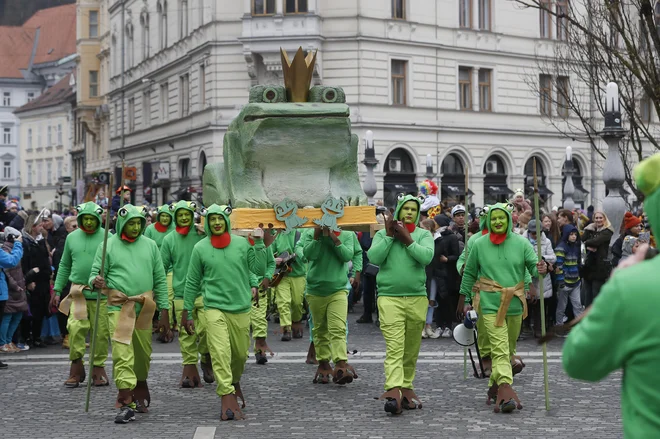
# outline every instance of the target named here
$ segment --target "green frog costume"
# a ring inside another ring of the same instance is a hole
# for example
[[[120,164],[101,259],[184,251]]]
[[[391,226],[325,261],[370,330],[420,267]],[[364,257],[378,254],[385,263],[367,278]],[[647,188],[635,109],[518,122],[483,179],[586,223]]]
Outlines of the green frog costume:
[[[616,271],[603,287],[586,315],[571,331],[563,346],[563,368],[571,378],[595,382],[603,379],[615,370],[624,369],[621,387],[621,403],[624,438],[660,438],[660,375],[657,368],[660,363],[660,320],[654,315],[660,308],[660,292],[657,287],[660,282],[660,258],[656,257]],[[656,232],[660,230],[660,154],[657,153],[634,167],[633,175],[638,189],[645,195],[644,208],[652,230]],[[649,310],[649,316],[643,315],[645,310]],[[619,325],[612,322],[626,322]]]
[[[95,319],[97,292],[93,291],[89,282],[89,277],[96,252],[104,237],[104,230],[101,224],[102,207],[92,202],[87,202],[76,207],[78,229],[69,234],[66,239],[54,286],[56,296],[60,296],[67,283],[71,282],[70,294],[60,303],[59,311],[68,316],[67,327],[69,334],[69,356],[71,366],[69,378],[65,382],[65,386],[71,388],[78,387],[85,377],[84,359],[86,348],[86,338]],[[95,386],[110,385],[104,368],[108,350],[108,321],[106,299],[102,296],[99,311],[98,328],[96,336],[95,352],[91,353],[92,363],[92,379]]]
[[[280,232],[272,245],[273,253],[278,258],[284,251],[291,255],[295,254],[296,258],[291,265],[291,272],[286,275],[275,288],[275,300],[279,314],[280,326],[283,334],[282,341],[288,341],[292,338],[303,338],[302,318],[304,313],[303,305],[306,282],[307,265],[300,247],[296,250],[296,245],[302,236],[301,229],[288,232]]]
[[[386,342],[385,377],[385,392],[380,399],[387,399],[385,411],[394,414],[402,413],[402,408],[411,409],[421,408],[422,404],[413,391],[413,384],[421,342],[420,334],[424,328],[428,304],[426,285],[426,266],[431,263],[434,255],[434,239],[430,232],[418,227],[421,203],[420,199],[411,195],[400,195],[394,215],[394,221],[402,222],[408,233],[403,236],[392,229],[378,231],[367,254],[370,262],[380,267],[376,280],[378,291],[377,303],[379,312],[380,328]]]
[[[172,285],[174,292],[174,312],[177,322],[182,322],[183,300],[187,274],[191,256],[195,245],[206,236],[197,232],[194,222],[194,215],[197,208],[196,203],[182,200],[168,208],[174,218],[175,231],[167,235],[162,241],[160,250],[165,272],[172,272]],[[196,363],[201,360],[204,381],[210,384],[214,381],[211,362],[206,341],[205,320],[202,297],[198,297],[191,315],[198,333],[190,337],[185,331],[179,331],[179,344],[182,357],[183,370],[179,385],[183,388],[193,388],[202,386]]]
[[[149,225],[146,229],[144,235],[155,241],[160,250],[164,238],[171,233],[175,229],[174,218],[169,205],[165,204],[158,209],[158,213],[156,217],[156,222]],[[168,298],[170,305],[170,310],[174,311],[174,291],[172,285],[172,279],[173,275],[171,271],[166,273],[168,289]],[[175,312],[169,312],[170,324],[173,325]],[[164,333],[159,340],[166,342],[172,341],[172,338],[165,337]]]
[[[530,276],[526,275],[525,268],[533,276],[538,276],[537,264],[538,258],[533,248],[525,238],[512,232],[512,205],[499,203],[491,206],[488,212],[486,223],[489,233],[479,238],[473,243],[468,255],[461,284],[460,292],[475,309],[481,309],[480,316],[490,344],[490,355],[492,362],[492,372],[489,380],[488,403],[495,399],[495,411],[512,412],[515,408],[522,409],[517,395],[511,386],[513,379],[511,356],[515,351],[515,344],[520,331],[522,319],[527,316],[527,306],[525,294],[525,280]],[[479,285],[478,292],[471,292],[477,281]]]
[[[207,325],[207,340],[217,386],[216,392],[221,397],[222,411],[221,420],[239,419],[243,416],[236,397],[241,398],[245,404],[240,386],[240,380],[244,370],[250,342],[250,313],[252,302],[252,288],[258,288],[257,279],[264,276],[266,269],[267,252],[262,239],[257,239],[253,247],[246,238],[231,234],[230,207],[213,204],[207,210],[202,212],[206,216],[205,229],[207,236],[194,247],[189,266],[184,295],[184,312],[181,323],[189,325],[188,315],[194,310],[197,298],[201,295],[203,301]]]
[[[113,367],[113,378],[118,390],[116,407],[122,409],[114,421],[125,423],[135,417],[133,411],[146,412],[150,402],[150,396],[147,383],[150,366],[152,347],[151,343],[153,314],[157,311],[161,311],[159,328],[169,329],[167,286],[166,277],[159,249],[154,241],[143,236],[142,232],[146,224],[145,211],[129,204],[120,208],[117,215],[116,234],[108,238],[104,272],[100,274],[103,251],[103,244],[98,247],[87,283],[92,286],[97,276],[102,277],[105,283],[103,294],[107,296],[107,306],[109,329],[111,336]]]
[[[354,242],[354,233],[349,231],[333,232],[326,229],[326,237],[318,228],[318,235],[314,229],[302,234],[301,239],[297,244],[308,263],[307,286],[306,295],[310,311],[314,322],[313,337],[316,353],[316,358],[319,363],[313,382],[328,383],[330,378],[336,383],[341,385],[351,383],[357,375],[353,367],[347,363],[347,346],[346,339],[348,300],[347,280],[348,262],[353,259],[355,253]],[[330,365],[331,360],[335,366],[334,371]]]
[[[251,273],[254,278],[251,282],[259,284],[258,291],[259,296],[258,301],[253,301],[250,312],[250,324],[254,341],[254,350],[256,363],[262,365],[268,362],[266,354],[272,352],[267,343],[268,324],[267,317],[269,282],[273,277],[275,266],[272,245],[266,248],[266,272],[261,276],[256,273]],[[250,245],[254,245],[257,242],[249,238]]]

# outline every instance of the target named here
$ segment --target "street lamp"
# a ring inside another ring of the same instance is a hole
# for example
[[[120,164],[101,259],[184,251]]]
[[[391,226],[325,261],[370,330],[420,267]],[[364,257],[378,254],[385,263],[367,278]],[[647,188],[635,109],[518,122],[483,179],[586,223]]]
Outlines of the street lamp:
[[[603,201],[603,209],[613,227],[614,231],[610,245],[618,239],[620,229],[626,210],[626,205],[623,195],[623,185],[625,181],[625,172],[619,149],[619,142],[627,133],[622,127],[618,87],[616,83],[611,82],[607,85],[606,98],[605,126],[600,135],[608,146],[608,152],[603,171],[603,180],[608,191],[607,195]]]
[[[572,147],[567,145],[566,150],[566,158],[564,167],[566,178],[564,186],[564,199],[563,208],[571,211],[575,208],[575,204],[573,198],[575,190],[573,179],[573,175],[574,171],[572,159]]]
[[[365,165],[367,172],[363,185],[363,189],[368,198],[369,205],[375,205],[374,198],[377,192],[377,185],[374,173],[374,169],[377,165],[378,161],[375,156],[375,151],[373,139],[373,133],[371,130],[367,130],[365,134],[365,159],[361,162]]]
[[[432,155],[431,154],[427,154],[426,159],[426,177],[428,180],[432,180],[435,176],[433,169]]]

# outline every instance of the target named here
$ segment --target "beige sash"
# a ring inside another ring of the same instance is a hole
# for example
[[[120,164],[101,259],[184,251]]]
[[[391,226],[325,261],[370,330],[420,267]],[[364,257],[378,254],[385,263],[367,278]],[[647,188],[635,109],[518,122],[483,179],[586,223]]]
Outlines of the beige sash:
[[[73,316],[74,320],[88,320],[88,315],[86,305],[86,299],[83,293],[84,290],[91,290],[90,286],[79,284],[72,284],[68,295],[60,302],[59,311],[68,316],[70,312],[71,305],[75,304]]]
[[[104,289],[103,294],[108,296],[108,306],[121,306],[118,323],[111,340],[124,344],[130,345],[133,333],[135,329],[142,330],[150,330],[152,327],[152,320],[156,310],[156,304],[153,299],[153,292],[149,291],[136,296],[128,296],[120,291],[112,289]],[[139,316],[136,321],[136,314],[135,307],[136,303],[142,304],[142,308]]]
[[[514,296],[519,298],[523,305],[523,319],[527,317],[528,313],[527,304],[524,289],[524,282],[522,281],[517,284],[513,287],[504,288],[496,282],[492,280],[484,278],[479,279],[480,289],[485,292],[489,292],[493,293],[497,292],[501,292],[501,296],[500,305],[497,314],[495,326],[499,327],[503,326],[511,301]]]

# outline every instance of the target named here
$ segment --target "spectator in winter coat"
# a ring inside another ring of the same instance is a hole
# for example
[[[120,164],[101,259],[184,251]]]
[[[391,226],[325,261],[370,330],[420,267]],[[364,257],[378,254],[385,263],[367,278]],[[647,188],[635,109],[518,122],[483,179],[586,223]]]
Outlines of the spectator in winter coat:
[[[26,221],[28,217],[28,214],[24,211],[19,211],[12,221],[9,223],[9,227],[11,227],[19,231],[22,231],[24,227]]]
[[[595,211],[593,218],[594,222],[585,228],[582,238],[584,244],[587,251],[587,256],[583,271],[583,279],[585,283],[586,298],[584,306],[589,306],[599,293],[601,288],[609,277],[612,267],[611,263],[608,259],[609,247],[611,239],[613,235],[613,228],[604,212],[600,211]]]
[[[616,267],[622,258],[622,246],[625,238],[629,236],[638,237],[641,232],[641,220],[630,212],[626,212],[624,218],[623,227],[624,231],[614,243],[612,247],[612,266]]]
[[[581,248],[579,241],[579,233],[576,226],[569,224],[564,229],[561,240],[555,249],[555,253],[557,257],[555,272],[558,286],[558,302],[556,312],[556,325],[563,325],[567,304],[570,299],[570,301],[576,318],[582,313],[581,294],[581,280],[580,276]]]
[[[456,263],[461,253],[458,235],[449,228],[451,221],[446,215],[437,215],[434,220],[438,227],[434,234],[434,257],[430,265],[432,277],[436,284],[437,291],[436,298],[439,308],[437,317],[438,329],[442,338],[451,338],[455,312],[458,302],[459,278]]]
[[[8,297],[5,306],[4,313],[0,319],[0,352],[21,352],[12,341],[13,336],[21,320],[23,313],[28,310],[27,298],[25,288],[25,282],[20,263],[20,258],[17,258],[16,266],[10,268],[8,267],[2,270],[7,282],[8,292]],[[21,245],[20,240],[22,235],[17,230],[10,227],[5,227],[5,241],[2,247],[0,258],[13,255],[15,248],[20,249]],[[17,237],[20,241],[14,241]],[[22,249],[18,253],[22,254]]]
[[[527,230],[522,235],[527,239],[533,247],[536,252],[537,248],[537,239],[541,238],[542,254],[542,259],[549,264],[555,264],[557,258],[553,250],[551,241],[542,233],[537,233],[537,225],[536,220],[530,220],[527,226]],[[540,301],[528,301],[530,312],[530,316],[533,321],[534,327],[534,337],[541,338],[541,326]],[[550,298],[552,295],[552,281],[550,275],[545,275],[543,286],[539,286],[539,278],[533,278],[533,286],[539,294],[543,294],[544,298]]]

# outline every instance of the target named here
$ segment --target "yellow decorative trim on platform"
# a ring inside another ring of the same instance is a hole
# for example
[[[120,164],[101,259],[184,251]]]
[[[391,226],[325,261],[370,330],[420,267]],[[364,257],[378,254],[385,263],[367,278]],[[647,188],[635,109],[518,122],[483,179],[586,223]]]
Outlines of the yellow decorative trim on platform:
[[[275,211],[270,209],[235,208],[232,212],[230,218],[232,229],[253,229],[257,227],[262,223],[265,228],[272,224],[274,228],[285,228],[285,223],[276,219]],[[348,206],[344,208],[344,216],[337,220],[338,227],[348,229],[352,226],[368,226],[377,224],[375,206]],[[323,213],[320,208],[306,208],[297,210],[298,216],[308,218],[308,221],[301,227],[308,228],[317,226],[311,221],[322,217]]]

